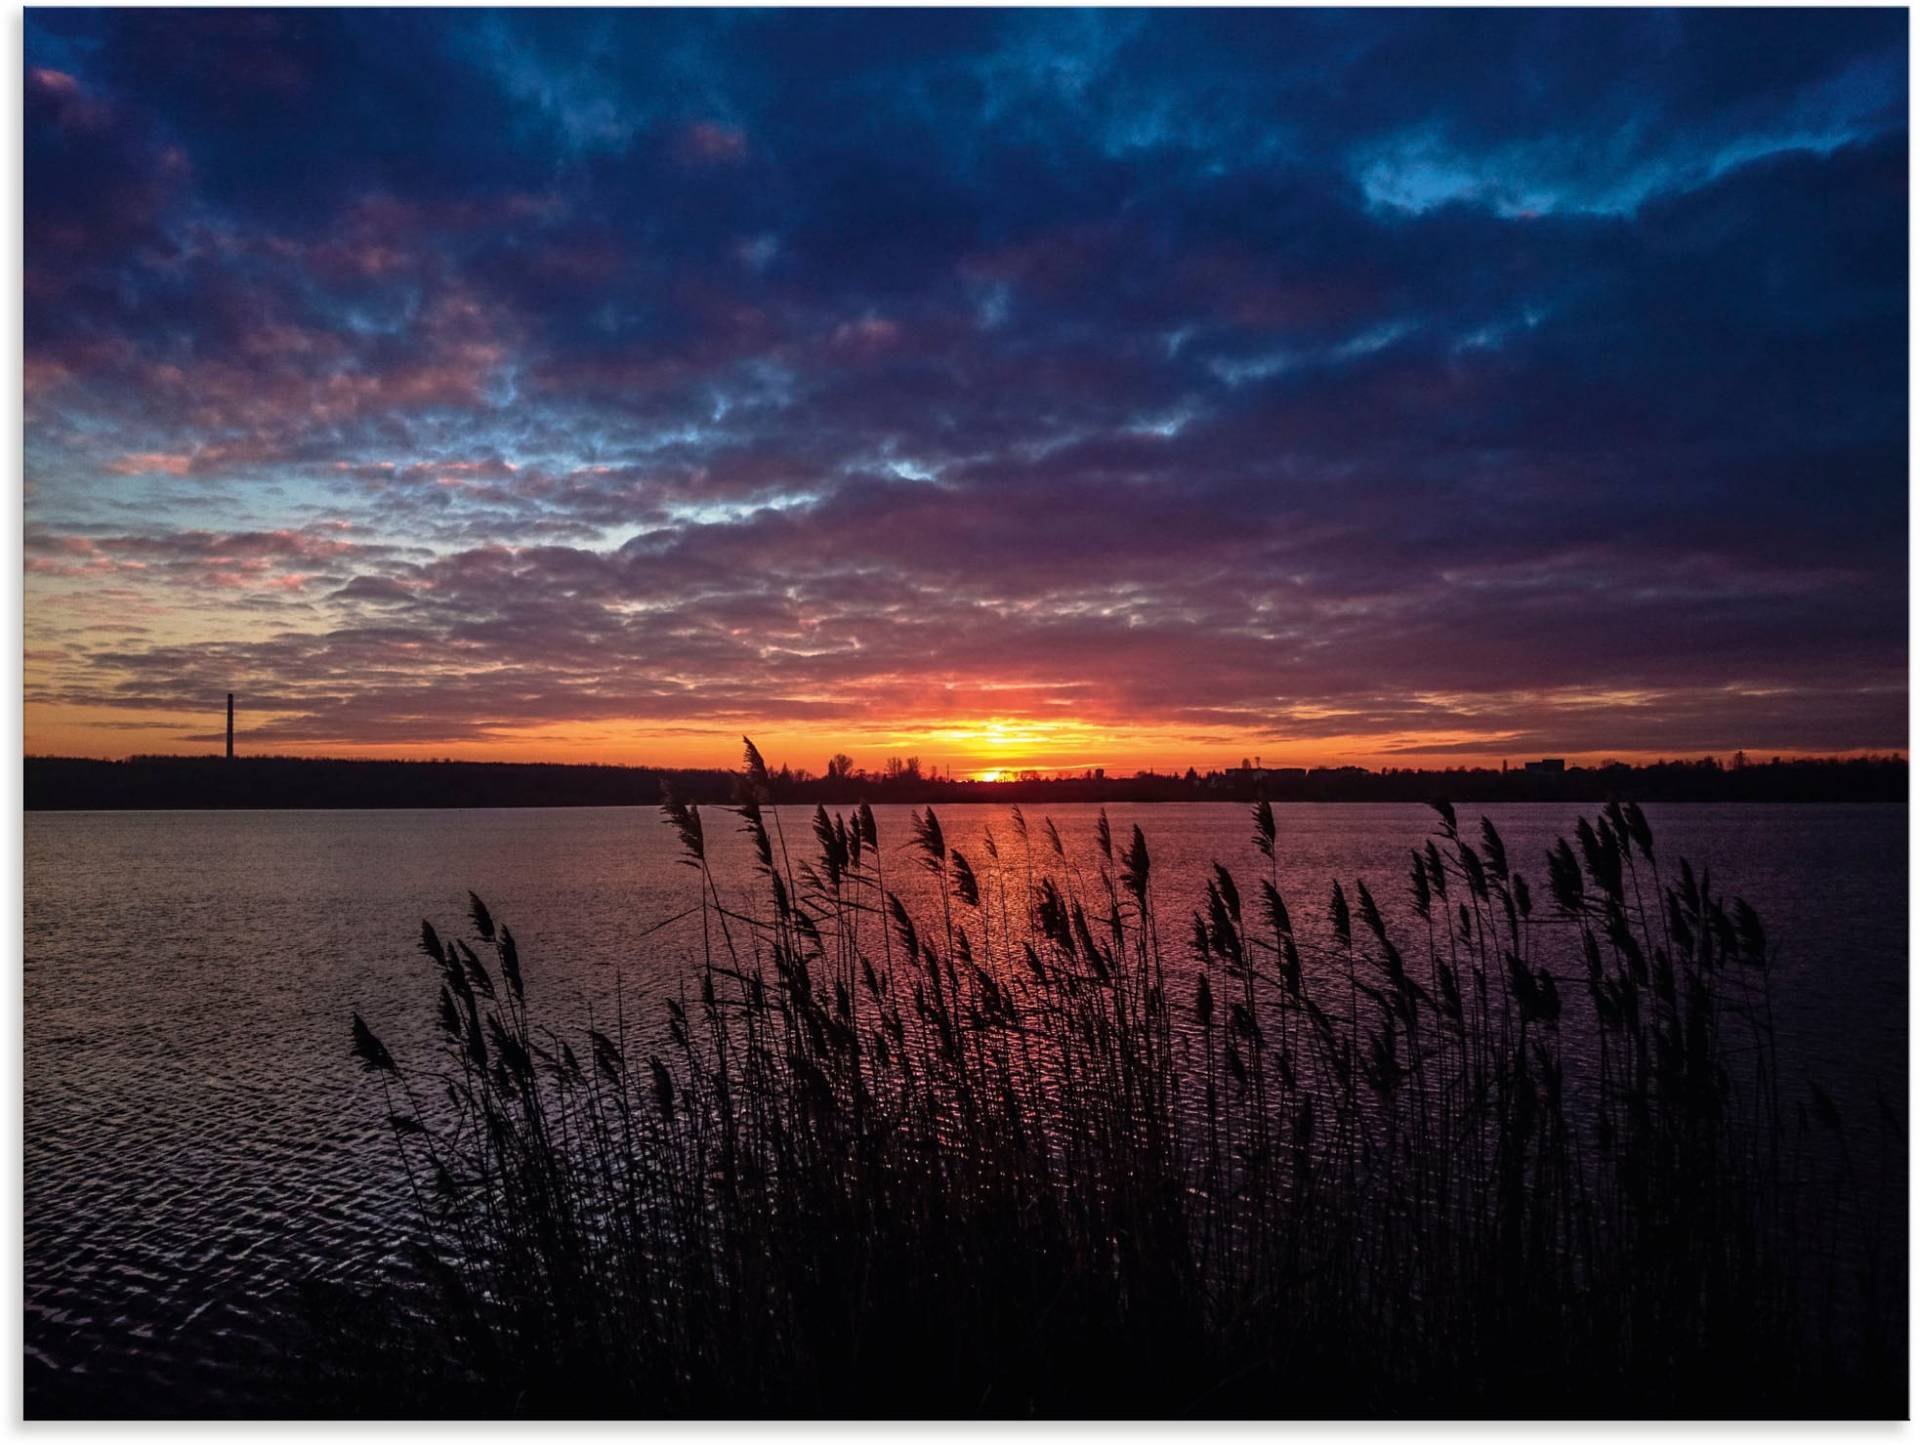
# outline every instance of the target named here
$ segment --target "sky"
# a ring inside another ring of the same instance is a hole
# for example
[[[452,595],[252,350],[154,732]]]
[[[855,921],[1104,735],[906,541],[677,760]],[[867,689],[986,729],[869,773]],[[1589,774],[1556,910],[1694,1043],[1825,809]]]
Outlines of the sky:
[[[911,755],[957,772],[1270,764],[1453,765],[1490,761],[1904,750],[1907,736],[1907,20],[1904,11],[37,11],[25,15],[24,506],[26,751],[104,756],[217,750],[233,690],[243,752],[733,765],[748,732],[778,766]]]

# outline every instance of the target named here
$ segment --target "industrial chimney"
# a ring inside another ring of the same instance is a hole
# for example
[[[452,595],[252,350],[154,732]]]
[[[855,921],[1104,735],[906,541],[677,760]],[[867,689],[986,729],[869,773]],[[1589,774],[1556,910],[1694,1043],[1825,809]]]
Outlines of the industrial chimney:
[[[226,738],[226,756],[230,761],[234,755],[234,696],[231,692],[227,694]]]

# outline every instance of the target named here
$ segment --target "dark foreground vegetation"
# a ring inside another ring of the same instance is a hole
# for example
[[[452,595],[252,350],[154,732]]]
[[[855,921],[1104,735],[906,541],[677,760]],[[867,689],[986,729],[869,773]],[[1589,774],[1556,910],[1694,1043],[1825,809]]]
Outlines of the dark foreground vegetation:
[[[405,1282],[313,1295],[313,1373],[329,1409],[535,1415],[1904,1415],[1905,1278],[1874,1160],[1890,1156],[1891,1111],[1862,1123],[1778,1064],[1768,938],[1752,910],[1659,849],[1638,807],[1613,805],[1550,852],[1539,888],[1489,824],[1469,828],[1441,803],[1434,836],[1412,849],[1396,926],[1362,882],[1336,882],[1310,901],[1220,868],[1195,908],[1161,914],[1147,838],[1097,832],[1083,869],[1053,827],[1020,816],[974,860],[948,846],[933,810],[918,814],[905,849],[879,835],[871,810],[781,817],[751,751],[738,818],[757,853],[765,897],[753,905],[721,895],[707,866],[708,813],[669,801],[704,924],[705,958],[651,1033],[621,1011],[570,1038],[543,1025],[512,935],[474,899],[471,945],[423,929],[443,1046],[436,1061],[403,1064],[357,1014],[351,1035],[404,1164],[417,1226]],[[1287,847],[1265,805],[1252,810],[1256,844],[1270,858]]]
[[[1288,769],[1239,768],[1128,776],[1027,777],[990,783],[923,775],[916,759],[893,759],[879,771],[813,776],[804,769],[783,768],[775,775],[788,804],[927,803],[1029,804],[1223,801],[1422,802],[1439,795],[1461,802],[1898,802],[1907,799],[1907,761],[1897,757],[1841,759],[1697,760],[1542,771],[1482,769],[1372,771],[1358,768]],[[654,806],[664,785],[690,804],[727,803],[736,795],[742,775],[728,770],[525,763],[431,762],[278,757],[140,757],[120,761],[51,757],[25,758],[24,795],[27,810]]]

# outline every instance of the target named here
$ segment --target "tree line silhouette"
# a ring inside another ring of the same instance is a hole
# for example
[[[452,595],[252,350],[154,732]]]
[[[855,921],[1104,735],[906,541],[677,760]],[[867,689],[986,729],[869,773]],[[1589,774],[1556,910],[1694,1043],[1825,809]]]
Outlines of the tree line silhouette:
[[[1318,802],[1423,802],[1438,795],[1471,802],[1905,802],[1908,762],[1899,757],[1671,761],[1639,766],[1568,767],[1564,772],[1485,769],[1235,769],[1112,776],[1091,768],[1076,776],[1027,775],[988,783],[924,772],[917,758],[891,759],[876,772],[860,769],[844,754],[835,754],[821,775],[787,765],[769,773],[779,800],[794,804],[925,803]],[[24,761],[24,806],[28,810],[657,806],[664,785],[687,802],[724,803],[734,798],[740,774],[730,769],[682,769],[585,764],[260,757],[139,756],[118,760],[28,756]]]

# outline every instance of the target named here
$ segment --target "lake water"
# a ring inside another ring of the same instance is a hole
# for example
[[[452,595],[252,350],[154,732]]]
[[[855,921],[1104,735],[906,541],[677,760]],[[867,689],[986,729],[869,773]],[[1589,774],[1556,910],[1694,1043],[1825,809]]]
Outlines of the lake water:
[[[432,1027],[433,969],[415,947],[420,918],[460,931],[473,888],[518,937],[534,1009],[560,1024],[616,1008],[651,1026],[698,944],[692,923],[661,925],[694,903],[694,874],[674,865],[678,844],[652,809],[547,810],[28,814],[25,820],[24,1256],[27,1412],[213,1413],[271,1408],[259,1384],[276,1359],[293,1284],[367,1266],[392,1235],[398,1196],[376,1090],[347,1057],[347,1013],[359,1009],[398,1055],[419,1057]],[[1775,993],[1789,1069],[1821,1079],[1857,1115],[1882,1095],[1905,1125],[1907,1051],[1907,815],[1904,806],[1729,805],[1648,808],[1662,859],[1709,864],[1718,890],[1752,900],[1780,951]],[[1280,806],[1281,882],[1300,928],[1323,931],[1330,880],[1367,879],[1391,919],[1405,919],[1407,851],[1431,833],[1432,813],[1411,805]],[[1118,840],[1138,821],[1148,836],[1168,956],[1185,968],[1186,919],[1216,859],[1250,880],[1261,873],[1245,806],[1176,804],[1109,807]],[[1546,908],[1544,850],[1580,816],[1570,805],[1462,808],[1463,822],[1489,814]],[[991,825],[1015,880],[1025,874],[1006,808],[941,809],[948,836],[993,886],[982,834]],[[747,847],[729,814],[707,810],[708,845],[723,887],[749,887]],[[876,809],[890,887],[919,886],[906,854],[908,809]],[[1041,817],[1050,815],[1083,867],[1092,849],[1095,808],[1029,809],[1039,850]],[[794,863],[814,852],[805,813],[784,815]]]

